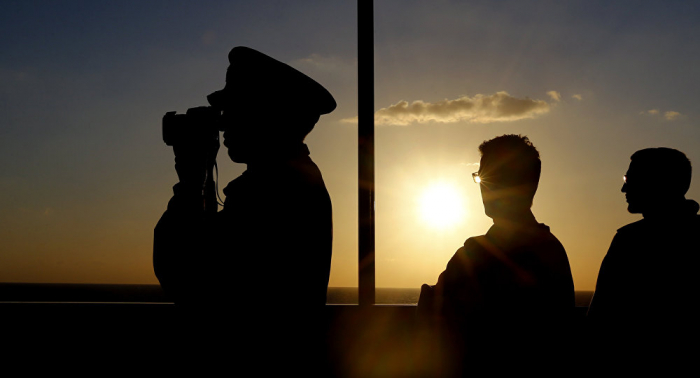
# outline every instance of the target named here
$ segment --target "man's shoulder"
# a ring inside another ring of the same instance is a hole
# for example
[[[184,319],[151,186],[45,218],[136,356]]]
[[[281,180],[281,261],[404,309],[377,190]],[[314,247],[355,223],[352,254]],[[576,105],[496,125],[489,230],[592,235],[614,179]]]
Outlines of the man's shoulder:
[[[464,243],[454,254],[448,262],[445,270],[440,276],[439,282],[458,282],[466,277],[476,273],[479,269],[476,267],[483,265],[489,257],[484,245],[485,240],[485,235],[468,238]]]
[[[454,263],[463,264],[465,260],[479,261],[483,259],[487,253],[487,252],[491,243],[485,235],[481,235],[468,238],[464,243],[455,253],[449,263]]]
[[[557,248],[564,250],[564,246],[557,237],[553,234],[548,226],[544,224],[539,224],[538,227],[537,235],[533,238],[538,239],[545,243]]]
[[[459,250],[463,253],[473,254],[486,253],[496,248],[502,251],[506,252],[511,249],[521,249],[524,247],[538,245],[551,245],[563,248],[563,246],[556,236],[550,231],[549,227],[543,224],[538,224],[537,226],[524,229],[513,232],[491,232],[491,230],[486,234],[468,238],[464,243],[464,246]]]
[[[250,176],[246,171],[239,176],[232,180],[224,187],[223,192],[226,197],[238,195],[243,192],[249,190],[250,186]]]
[[[643,219],[642,219],[635,222],[631,223],[619,228],[617,231],[618,234],[624,235],[632,233],[636,233],[640,232],[644,230],[647,222]]]
[[[650,236],[657,235],[663,235],[667,236],[672,235],[676,238],[687,236],[693,236],[700,233],[700,215],[694,215],[689,217],[685,217],[680,219],[672,219],[662,222],[657,221],[653,222],[647,219],[643,219],[626,225],[618,229],[614,239],[620,240],[637,239],[642,239],[647,240]]]
[[[511,249],[521,251],[525,251],[545,249],[545,250],[558,249],[564,250],[564,247],[557,237],[551,232],[550,227],[543,223],[538,223],[530,226],[521,228],[509,235]]]
[[[464,252],[477,253],[483,252],[491,242],[489,240],[485,235],[480,235],[478,236],[474,236],[469,238],[465,241],[463,245],[458,251],[460,250]]]
[[[325,185],[321,171],[314,161],[308,156],[301,156],[294,159],[281,162],[274,166],[268,167],[267,171],[260,175],[263,181],[278,183],[283,181],[285,186],[290,187],[298,187],[302,188],[317,187],[325,187]]]

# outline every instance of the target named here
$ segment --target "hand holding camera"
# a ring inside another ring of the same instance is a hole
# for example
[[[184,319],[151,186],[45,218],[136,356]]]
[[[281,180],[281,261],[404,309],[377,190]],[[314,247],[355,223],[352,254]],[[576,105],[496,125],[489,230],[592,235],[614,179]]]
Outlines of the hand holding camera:
[[[164,141],[168,146],[172,146],[175,154],[176,170],[181,184],[193,190],[202,190],[206,183],[213,180],[212,173],[219,147],[219,131],[217,125],[221,112],[210,107],[203,106],[189,109],[185,114],[176,114],[176,112],[168,112],[163,118],[162,128]]]

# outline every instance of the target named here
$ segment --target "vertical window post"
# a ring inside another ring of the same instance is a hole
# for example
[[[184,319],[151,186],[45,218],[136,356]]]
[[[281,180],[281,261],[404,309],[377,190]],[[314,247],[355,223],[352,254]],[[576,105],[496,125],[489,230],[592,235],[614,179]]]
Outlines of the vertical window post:
[[[374,181],[374,35],[373,0],[358,0],[357,16],[358,24],[358,149],[359,223],[359,306],[370,306],[375,304],[375,204]]]

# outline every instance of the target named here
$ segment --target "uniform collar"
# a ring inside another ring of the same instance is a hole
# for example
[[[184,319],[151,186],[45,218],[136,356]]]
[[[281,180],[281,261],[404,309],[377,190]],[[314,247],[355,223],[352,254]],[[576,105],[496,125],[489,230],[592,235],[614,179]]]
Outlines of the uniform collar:
[[[269,171],[278,167],[291,164],[291,162],[306,158],[311,154],[306,144],[300,143],[281,150],[277,149],[274,155],[268,155],[268,158],[252,163],[247,163],[247,170],[242,173],[242,175],[231,181],[223,190],[224,195],[228,196],[236,191],[236,186],[243,185],[251,178]]]
[[[256,171],[259,169],[264,169],[267,167],[280,165],[290,161],[296,160],[311,155],[307,145],[303,143],[299,143],[281,147],[276,147],[263,157],[252,162],[247,163],[247,171]]]

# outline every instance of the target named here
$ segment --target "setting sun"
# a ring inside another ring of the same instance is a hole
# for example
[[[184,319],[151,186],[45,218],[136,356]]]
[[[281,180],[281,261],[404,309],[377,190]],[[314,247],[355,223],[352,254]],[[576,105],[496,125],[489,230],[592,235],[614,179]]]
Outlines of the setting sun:
[[[455,186],[443,183],[436,183],[428,187],[422,194],[419,202],[420,206],[420,213],[423,220],[433,227],[438,228],[447,228],[461,221],[464,216],[464,201],[462,196]]]

